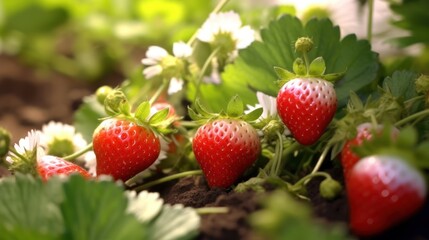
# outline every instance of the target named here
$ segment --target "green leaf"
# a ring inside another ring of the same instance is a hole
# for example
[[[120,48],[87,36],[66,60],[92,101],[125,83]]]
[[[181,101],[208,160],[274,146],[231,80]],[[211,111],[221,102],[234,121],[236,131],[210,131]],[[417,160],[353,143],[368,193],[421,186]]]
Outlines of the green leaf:
[[[146,120],[150,113],[151,109],[150,103],[148,101],[144,101],[136,108],[135,112],[135,116],[138,120],[142,122],[146,122]]]
[[[66,10],[62,8],[46,8],[39,5],[34,4],[30,4],[25,7],[17,11],[12,14],[6,15],[5,21],[5,25],[9,31],[17,31],[21,32],[25,34],[39,34],[48,33],[59,27],[67,21],[69,16]]]
[[[95,240],[102,239],[106,240],[131,239],[144,239],[144,225],[138,222],[134,216],[126,213],[127,204],[128,202],[123,192],[123,189],[113,182],[107,181],[102,181],[98,182],[92,181],[88,181],[79,176],[75,175],[70,177],[69,181],[65,182],[63,186],[64,196],[64,200],[60,206],[66,228],[64,239],[82,239]]]
[[[280,80],[288,80],[292,79],[296,77],[296,74],[293,73],[285,69],[278,67],[274,67],[274,71],[275,71],[277,75]]]
[[[356,35],[349,35],[340,40],[340,31],[338,27],[333,25],[329,19],[312,19],[304,27],[299,19],[286,15],[271,22],[268,27],[261,31],[261,41],[255,41],[248,47],[239,52],[239,56],[233,64],[227,66],[222,76],[222,83],[218,85],[206,84],[201,84],[201,93],[205,101],[211,109],[216,110],[221,109],[231,97],[237,94],[246,104],[253,104],[257,103],[255,92],[260,91],[271,96],[276,96],[278,92],[277,75],[273,69],[274,65],[292,72],[293,63],[299,55],[295,51],[292,43],[301,36],[309,36],[313,41],[315,47],[308,54],[310,60],[322,56],[326,63],[326,74],[346,71],[344,77],[335,84],[340,109],[347,103],[349,91],[359,92],[376,78],[379,67],[377,54],[371,51],[370,44],[365,40],[357,40]]]
[[[263,112],[263,108],[258,108],[248,113],[243,116],[243,120],[248,121],[248,122],[257,120],[262,114]]]
[[[83,103],[78,109],[75,113],[74,118],[74,125],[77,131],[82,134],[82,135],[87,142],[92,142],[93,131],[97,128],[101,121],[99,120],[107,116],[104,110],[103,105],[99,104],[94,95],[91,96],[83,98]]]
[[[1,234],[0,238],[5,239],[58,239],[58,236],[64,231],[63,222],[60,211],[58,207],[58,200],[62,197],[49,197],[53,195],[49,193],[50,189],[43,184],[40,179],[36,179],[29,175],[22,175],[18,173],[13,177],[0,179],[0,226]],[[61,194],[58,190],[56,194]]]
[[[302,76],[307,75],[307,65],[306,67],[305,63],[302,58],[297,58],[293,63],[293,71],[298,75]]]
[[[319,76],[323,75],[326,69],[326,65],[324,59],[321,57],[317,57],[310,63],[309,70],[309,75],[318,76]]]
[[[402,98],[404,101],[412,98],[416,96],[417,96],[415,85],[416,80],[419,76],[418,74],[413,72],[407,71],[395,71],[392,75],[392,77],[386,77],[384,81],[383,82],[383,88],[385,89],[389,89],[393,96]]]
[[[160,214],[149,227],[148,239],[153,240],[162,240],[179,239],[183,240],[188,239],[192,239],[197,236],[200,225],[200,218],[194,209],[177,204],[172,206],[168,205],[164,206]]]
[[[165,120],[168,115],[169,111],[169,108],[165,108],[157,112],[152,116],[150,117],[149,122],[152,125],[156,125],[160,123],[164,120]]]
[[[227,115],[233,117],[237,117],[242,116],[242,115],[244,111],[244,105],[242,100],[236,95],[230,101],[227,106]]]
[[[311,211],[311,207],[303,202],[295,199],[287,193],[283,191],[277,190],[263,200],[263,208],[257,211],[250,216],[250,222],[253,227],[253,229],[261,235],[263,239],[270,239],[274,240],[291,239],[325,240],[342,240],[349,239],[346,226],[338,223],[324,224],[323,221],[317,221]]]

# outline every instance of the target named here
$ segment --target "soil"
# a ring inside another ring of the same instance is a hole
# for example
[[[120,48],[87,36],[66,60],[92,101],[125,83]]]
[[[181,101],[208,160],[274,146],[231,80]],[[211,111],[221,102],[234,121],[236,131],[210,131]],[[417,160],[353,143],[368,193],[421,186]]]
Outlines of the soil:
[[[15,58],[0,55],[0,126],[9,130],[12,134],[13,143],[25,136],[30,129],[40,129],[42,125],[52,120],[68,123],[73,123],[73,113],[79,105],[83,97],[92,93],[100,83],[90,84],[55,73],[47,72],[39,72],[24,64]],[[202,216],[201,232],[197,239],[250,239],[254,240],[258,239],[257,235],[253,232],[246,220],[249,214],[261,208],[260,199],[264,194],[252,192],[237,193],[226,189],[210,189],[202,176],[185,178],[159,186],[156,188],[167,203],[175,204],[180,203],[194,208],[219,206],[228,207],[229,211],[227,214],[208,214]],[[429,200],[420,211],[411,218],[379,236],[368,238],[372,240],[393,239],[429,240]],[[318,187],[321,179],[314,179],[308,183],[308,193],[314,209],[315,216],[331,221],[347,222],[348,216],[347,198],[344,191],[336,200],[328,201],[320,197]],[[342,183],[342,168],[326,165],[325,170]],[[120,75],[114,73],[102,83],[114,86],[122,80]],[[5,174],[5,170],[0,168],[0,176]]]

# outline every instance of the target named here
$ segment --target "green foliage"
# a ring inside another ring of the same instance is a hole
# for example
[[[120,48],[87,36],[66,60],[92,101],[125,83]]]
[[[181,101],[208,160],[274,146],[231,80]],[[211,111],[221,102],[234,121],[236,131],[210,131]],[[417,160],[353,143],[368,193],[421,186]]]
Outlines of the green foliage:
[[[95,240],[100,239],[108,239],[112,240],[117,239],[144,239],[144,225],[140,224],[135,217],[125,212],[128,203],[122,189],[109,181],[94,182],[78,177],[72,177],[69,181],[65,182],[63,186],[64,200],[60,206],[66,228],[64,234],[64,239],[91,239]]]
[[[100,123],[102,118],[106,117],[107,115],[104,110],[104,107],[97,101],[95,96],[90,96],[83,99],[83,103],[75,113],[74,118],[74,125],[77,131],[77,132],[81,133],[84,138],[87,142],[92,142],[93,131],[97,128]]]
[[[327,225],[317,221],[312,215],[310,206],[293,198],[284,191],[279,190],[274,192],[267,198],[263,202],[263,209],[251,215],[250,220],[251,224],[255,227],[257,232],[267,239],[277,240],[286,239],[297,239],[320,240],[338,240],[351,239],[347,236],[346,225],[331,223],[331,225]]]
[[[361,90],[375,79],[378,69],[377,55],[371,52],[369,42],[362,40],[357,40],[355,35],[349,35],[341,40],[339,28],[333,25],[330,20],[326,19],[321,20],[313,19],[304,26],[298,19],[291,16],[285,15],[279,19],[271,22],[267,28],[261,31],[262,42],[257,41],[252,43],[248,48],[241,50],[234,64],[227,66],[222,76],[223,82],[219,85],[201,84],[201,95],[210,108],[217,110],[226,105],[225,101],[237,93],[246,104],[256,103],[255,91],[261,91],[272,96],[276,96],[279,88],[276,83],[277,77],[274,67],[280,67],[292,72],[293,63],[299,55],[295,52],[294,43],[299,37],[310,37],[314,43],[314,48],[308,54],[310,61],[320,56],[326,61],[326,74],[345,71],[345,75],[335,86],[340,107],[347,102],[349,92]]]
[[[427,23],[429,20],[429,12],[427,11],[428,3],[426,0],[409,0],[405,1],[394,1],[391,5],[391,9],[402,17],[400,19],[394,22],[395,25],[406,30],[410,32],[410,36],[403,37],[396,39],[398,43],[402,46],[408,46],[417,43],[423,43],[429,46],[429,33],[427,30]]]
[[[200,218],[194,209],[186,208],[181,205],[164,205],[158,194],[142,192],[138,195],[128,192],[128,199],[123,188],[116,183],[107,180],[99,181],[88,181],[76,174],[66,179],[52,178],[47,183],[27,175],[16,174],[16,177],[3,178],[0,182],[0,223],[1,239],[15,239],[19,240],[34,239],[113,239],[134,239],[138,240],[145,239],[151,240],[168,239],[191,239],[196,236],[199,228]]]
[[[383,82],[383,87],[389,89],[393,96],[397,97],[401,97],[403,100],[407,100],[417,96],[416,88],[415,84],[417,79],[419,75],[416,73],[408,71],[397,71],[393,73],[392,77],[386,77],[384,81]]]
[[[56,239],[64,230],[63,221],[60,210],[58,207],[59,202],[57,197],[51,198],[49,191],[59,190],[55,188],[50,189],[42,184],[41,179],[36,179],[30,176],[25,176],[17,173],[15,178],[2,179],[0,182],[0,230],[1,234],[0,239]]]

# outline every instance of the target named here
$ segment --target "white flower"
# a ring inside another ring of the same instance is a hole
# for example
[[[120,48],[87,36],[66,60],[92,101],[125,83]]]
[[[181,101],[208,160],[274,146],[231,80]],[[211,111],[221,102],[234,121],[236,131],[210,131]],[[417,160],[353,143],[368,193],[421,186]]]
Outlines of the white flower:
[[[177,42],[173,44],[173,53],[175,57],[180,58],[187,58],[191,56],[193,52],[193,51],[192,47],[187,44],[183,42]]]
[[[200,41],[205,42],[211,43],[215,48],[220,47],[228,50],[231,54],[236,55],[237,49],[242,49],[247,47],[254,41],[255,37],[255,32],[248,26],[243,26],[239,15],[232,11],[227,12],[212,14],[209,17],[204,23],[197,33],[197,37]],[[217,45],[227,44],[227,46],[219,46]]]
[[[14,145],[16,152],[22,156],[27,158],[31,158],[36,157],[36,160],[40,159],[45,154],[43,150],[40,146],[40,135],[41,135],[40,131],[32,130],[31,130],[26,137],[20,139],[17,144]],[[14,157],[18,157],[12,153],[12,154],[6,157],[6,161],[11,165],[14,161]],[[35,151],[36,152],[36,156],[34,156]]]
[[[258,108],[262,108],[263,109],[263,113],[261,115],[259,119],[273,118],[277,116],[277,111],[276,98],[265,94],[261,92],[257,92],[256,95],[258,100],[258,104],[254,105],[256,106],[247,105],[248,110],[245,111],[246,114]]]
[[[173,77],[174,78],[171,78],[169,86],[167,92],[170,95],[175,93],[179,91],[183,88],[184,81],[181,79]]]
[[[40,145],[45,149],[47,153],[57,156],[64,156],[69,155],[75,152],[83,149],[87,146],[87,142],[86,142],[81,134],[77,132],[73,126],[59,122],[52,121],[42,126],[42,131],[40,137]]]
[[[146,54],[146,58],[142,59],[142,64],[150,66],[146,68],[145,68],[143,72],[143,73],[147,79],[153,78],[153,77],[162,73],[163,67],[161,66],[161,62],[165,57],[169,56],[168,52],[164,49],[158,46],[150,46],[147,51]]]
[[[96,167],[97,163],[96,160],[96,156],[94,152],[95,151],[89,151],[83,155],[83,159],[85,168],[89,170],[88,171],[92,176],[96,176],[97,175],[96,171]]]
[[[125,191],[125,194],[128,200],[127,212],[135,215],[138,220],[143,223],[150,221],[158,215],[162,208],[164,203],[162,198],[160,198],[159,193],[151,193],[147,191],[143,191],[137,194],[135,191]]]
[[[265,94],[261,92],[257,92],[256,95],[258,100],[257,104],[253,106],[251,105],[247,105],[247,110],[245,110],[245,114],[247,114],[258,108],[262,108],[263,111],[261,115],[257,120],[258,121],[262,121],[266,119],[271,120],[276,119],[280,121],[277,112],[277,103],[276,98]],[[289,135],[291,134],[289,130],[285,125],[284,128],[283,134],[285,135]],[[258,133],[262,136],[264,134],[261,132]]]
[[[183,60],[191,56],[193,51],[191,46],[183,42],[177,42],[173,44],[173,56],[169,54],[166,50],[158,46],[150,46],[146,53],[146,58],[142,58],[142,64],[148,66],[142,71],[146,79],[150,79],[154,77],[163,74],[165,70],[165,76],[170,78],[170,84],[168,90],[168,94],[172,94],[180,91],[183,87],[183,80],[181,75],[184,70],[184,65]]]

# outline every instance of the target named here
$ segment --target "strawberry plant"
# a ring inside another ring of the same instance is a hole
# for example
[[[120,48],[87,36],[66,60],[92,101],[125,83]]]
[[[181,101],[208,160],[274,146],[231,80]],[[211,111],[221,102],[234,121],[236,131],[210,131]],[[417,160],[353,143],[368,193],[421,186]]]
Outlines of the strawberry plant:
[[[426,226],[428,209],[427,190],[429,122],[429,85],[426,35],[420,33],[423,3],[380,1],[322,1],[306,10],[303,6],[311,1],[267,1],[263,3],[220,0],[209,13],[210,4],[176,0],[111,2],[93,1],[55,3],[49,0],[28,3],[0,0],[0,52],[19,53],[21,57],[67,75],[87,79],[103,78],[107,81],[84,87],[86,91],[82,96],[66,84],[64,93],[45,87],[52,76],[25,67],[16,72],[0,54],[0,86],[0,129],[0,239],[345,239],[409,239],[429,237]],[[67,98],[68,102],[52,109],[39,102],[46,93],[55,100]],[[405,46],[418,42],[424,45],[385,52],[382,47],[395,41]],[[25,138],[7,128],[18,125],[30,128]],[[11,90],[23,85],[24,100],[19,100]],[[74,112],[74,122],[57,114],[67,109]],[[340,14],[356,21],[351,27],[338,20]],[[401,36],[394,25],[410,31],[411,36]],[[380,30],[382,19],[395,24]],[[389,21],[382,13],[393,13],[400,14]],[[23,74],[13,82],[9,72]],[[37,85],[45,83],[43,90],[37,96]],[[34,82],[25,82],[32,76],[40,77]],[[19,116],[16,120],[10,117],[15,110]],[[26,15],[35,20],[26,25]],[[392,35],[389,39],[379,39],[383,34]],[[106,75],[111,70],[122,75]],[[47,118],[44,114],[50,111],[55,112]],[[58,50],[62,55],[50,56]]]

